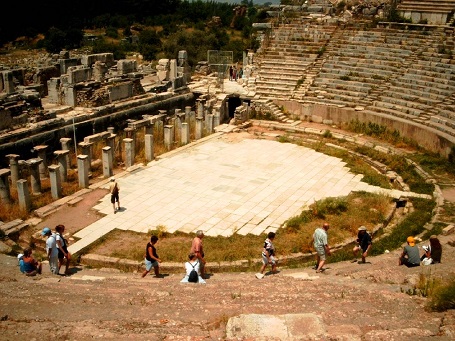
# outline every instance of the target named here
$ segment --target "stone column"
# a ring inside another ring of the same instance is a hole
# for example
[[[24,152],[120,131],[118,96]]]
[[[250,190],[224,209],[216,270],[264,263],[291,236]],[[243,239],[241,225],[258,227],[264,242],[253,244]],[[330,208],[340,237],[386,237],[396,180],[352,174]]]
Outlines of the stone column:
[[[114,127],[108,127],[107,130],[111,135],[114,134]]]
[[[79,187],[82,188],[87,188],[89,185],[89,178],[88,155],[78,155],[77,158],[78,177],[79,183]]]
[[[197,102],[197,117],[198,117],[202,118],[204,115],[204,104],[202,100],[200,99],[198,99]]]
[[[11,180],[11,182],[13,186],[16,185],[16,184],[19,179],[19,168],[18,159],[20,156],[21,155],[13,154],[9,154],[5,156],[8,158],[9,158],[9,163],[11,175],[10,174]]]
[[[58,199],[62,197],[62,192],[60,172],[59,167],[60,169],[60,165],[50,165],[48,168],[49,172],[51,187],[51,193],[52,197],[54,200]]]
[[[128,168],[134,165],[134,157],[135,159],[134,150],[133,139],[129,138],[128,138],[123,139],[123,140],[125,144],[125,166]]]
[[[207,132],[209,135],[213,133],[213,116],[212,114],[208,114],[207,116],[206,114],[206,128]]]
[[[191,111],[191,106],[185,106],[185,115],[188,116]]]
[[[150,124],[146,126],[145,130],[145,134],[153,135],[154,123],[152,122],[150,122]]]
[[[196,126],[195,139],[197,140],[202,138],[203,126],[203,118],[201,117],[196,117]]]
[[[93,143],[89,142],[80,142],[79,145],[80,146],[82,150],[82,154],[80,155],[84,155],[87,156],[87,164],[88,170],[90,173],[91,169],[91,164],[92,148]],[[78,163],[79,165],[79,160]]]
[[[112,152],[113,156],[114,155],[115,147],[115,139],[117,135],[115,134],[111,134],[107,139],[107,143],[106,141],[107,146],[111,148]]]
[[[46,153],[48,146],[46,145],[38,145],[33,148],[36,152],[37,150],[38,158],[42,159],[42,161],[39,166],[39,172],[41,179],[46,178],[47,174],[47,157]]]
[[[60,140],[62,148],[62,150],[70,150],[70,146],[69,146],[71,139],[69,138],[61,138]],[[70,169],[71,167],[71,163],[69,154],[68,153],[66,157],[67,161],[67,169]]]
[[[16,186],[17,184],[18,198],[20,208],[28,212],[31,210],[31,202],[29,190],[27,180],[23,179],[21,179],[17,181]]]
[[[113,155],[111,147],[107,146],[107,147],[102,148],[102,154],[103,174],[104,178],[112,177],[113,173]]]
[[[30,170],[31,180],[32,194],[36,195],[41,194],[41,186],[40,177],[39,166],[42,162],[43,161],[39,158],[35,158],[27,161],[28,166],[29,164]]]
[[[145,157],[147,162],[154,160],[154,154],[153,135],[151,134],[146,134],[145,137]]]
[[[181,134],[181,143],[184,145],[189,143],[189,138],[190,134],[189,129],[189,124],[187,123],[182,123]]]
[[[56,150],[58,151],[54,151],[54,155],[57,157],[57,161],[60,168],[59,167],[61,181],[67,182],[67,175],[68,171],[67,166],[67,159],[69,154],[69,150]]]
[[[134,128],[130,128],[128,127],[124,129],[126,138],[128,138],[132,139],[132,146],[134,153],[136,150],[136,132]],[[134,159],[134,156],[133,157]]]
[[[220,113],[219,111],[215,111],[215,112],[213,116],[213,126],[214,128],[219,126],[220,124]]]
[[[9,180],[8,178],[11,172],[10,169],[0,169],[0,201],[3,203],[7,204],[11,203],[11,197],[9,185]]]
[[[173,140],[174,137],[173,132],[173,126],[171,125],[165,125],[164,128],[164,144],[167,151],[171,150],[172,146],[174,141]]]

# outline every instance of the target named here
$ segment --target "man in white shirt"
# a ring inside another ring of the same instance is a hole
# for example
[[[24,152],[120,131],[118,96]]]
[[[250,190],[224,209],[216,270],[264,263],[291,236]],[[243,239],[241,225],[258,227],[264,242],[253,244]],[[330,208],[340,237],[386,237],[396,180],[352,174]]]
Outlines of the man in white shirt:
[[[41,234],[48,237],[46,241],[46,250],[49,262],[50,270],[52,274],[58,274],[59,270],[58,263],[58,249],[56,243],[56,238],[54,234],[52,234],[50,227],[46,227],[42,230]]]

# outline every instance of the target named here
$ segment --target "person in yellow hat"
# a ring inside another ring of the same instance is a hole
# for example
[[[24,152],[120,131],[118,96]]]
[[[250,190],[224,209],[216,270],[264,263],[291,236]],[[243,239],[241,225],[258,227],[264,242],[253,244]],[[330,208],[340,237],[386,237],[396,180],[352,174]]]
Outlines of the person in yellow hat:
[[[415,245],[415,241],[414,237],[410,236],[407,239],[407,244],[404,248],[402,253],[400,256],[399,261],[399,265],[406,265],[407,267],[411,267],[420,266],[420,256],[418,247]]]

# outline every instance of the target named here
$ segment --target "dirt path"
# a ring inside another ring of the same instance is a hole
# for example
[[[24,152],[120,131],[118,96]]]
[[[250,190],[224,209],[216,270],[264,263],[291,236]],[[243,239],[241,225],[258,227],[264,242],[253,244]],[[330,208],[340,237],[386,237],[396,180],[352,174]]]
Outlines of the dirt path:
[[[399,250],[369,259],[370,263],[363,265],[346,262],[328,264],[326,273],[309,280],[300,279],[304,273],[315,277],[314,271],[308,268],[284,269],[277,275],[270,275],[261,280],[256,279],[252,273],[233,273],[213,274],[207,281],[206,285],[178,283],[183,275],[171,274],[160,279],[149,276],[142,280],[139,274],[123,273],[110,269],[97,270],[77,267],[71,277],[52,277],[45,264],[45,274],[34,278],[28,278],[19,273],[16,258],[1,255],[0,293],[2,297],[0,309],[2,340],[34,340],[54,338],[64,340],[112,339],[123,340],[225,340],[225,324],[230,317],[242,314],[287,314],[310,313],[319,316],[324,324],[328,340],[452,340],[455,335],[455,311],[440,313],[428,313],[423,309],[428,299],[403,293],[422,277],[433,278],[452,272],[455,258],[455,249],[447,244],[455,236],[441,237],[444,249],[443,264],[411,269],[396,266]]]

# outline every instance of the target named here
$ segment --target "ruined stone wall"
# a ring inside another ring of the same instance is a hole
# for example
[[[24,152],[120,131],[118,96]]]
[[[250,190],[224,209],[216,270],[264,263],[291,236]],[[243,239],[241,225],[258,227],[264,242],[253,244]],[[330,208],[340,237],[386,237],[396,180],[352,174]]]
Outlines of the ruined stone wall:
[[[444,157],[448,158],[452,150],[455,146],[455,137],[449,135],[427,126],[399,118],[394,118],[378,113],[367,111],[357,111],[352,108],[341,108],[316,104],[302,103],[294,101],[278,101],[274,102],[278,105],[283,105],[294,117],[303,121],[308,121],[320,123],[341,125],[342,126],[353,120],[357,120],[362,123],[375,123],[379,125],[384,126],[391,130],[395,130],[399,131],[401,136],[405,137],[414,141],[427,150],[437,153]]]

